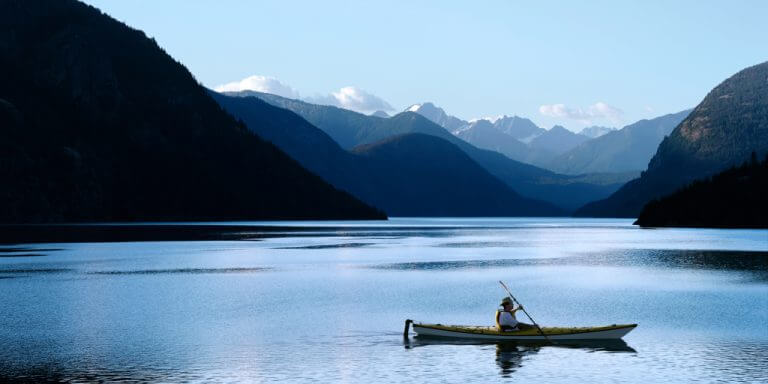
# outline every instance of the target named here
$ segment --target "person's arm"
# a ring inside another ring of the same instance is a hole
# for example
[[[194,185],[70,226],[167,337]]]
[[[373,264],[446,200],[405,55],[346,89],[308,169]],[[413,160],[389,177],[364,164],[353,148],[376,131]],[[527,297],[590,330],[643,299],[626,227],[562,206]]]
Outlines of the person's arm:
[[[511,312],[513,314],[515,314],[517,311],[522,309],[523,308],[520,304],[518,307],[513,309]]]

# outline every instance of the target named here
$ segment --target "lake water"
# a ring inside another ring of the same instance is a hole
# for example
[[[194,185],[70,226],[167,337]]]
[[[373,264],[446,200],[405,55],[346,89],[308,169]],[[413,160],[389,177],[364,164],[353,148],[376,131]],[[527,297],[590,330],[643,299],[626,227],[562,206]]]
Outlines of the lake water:
[[[232,234],[223,241],[152,241],[13,244],[0,247],[0,380],[52,381],[391,382],[719,382],[768,383],[768,230],[640,229],[631,225],[631,220],[559,219],[393,219],[387,222],[234,223],[254,228]],[[404,319],[453,324],[492,324],[495,309],[504,294],[497,280],[504,280],[538,323],[546,325],[600,325],[618,323],[639,323],[620,345],[456,344],[402,337]]]

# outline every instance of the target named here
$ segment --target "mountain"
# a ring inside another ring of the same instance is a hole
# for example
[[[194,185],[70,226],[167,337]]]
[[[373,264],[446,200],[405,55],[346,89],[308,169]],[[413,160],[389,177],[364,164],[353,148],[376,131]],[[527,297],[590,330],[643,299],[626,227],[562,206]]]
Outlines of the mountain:
[[[175,61],[142,32],[129,27],[80,2],[22,0],[0,2],[0,24],[5,32],[0,35],[0,128],[0,222],[183,220],[386,218],[379,212],[310,173],[280,150],[248,131],[245,126],[223,111],[182,65]]]
[[[548,169],[555,169],[553,166],[555,157],[590,139],[587,135],[576,134],[560,126],[556,126],[549,130],[538,127],[531,120],[516,116],[504,116],[494,119],[488,118],[473,120],[468,122],[446,114],[445,111],[431,103],[414,104],[407,110],[421,115],[444,128],[465,141],[479,148],[495,151],[503,154],[511,159],[525,163]],[[601,129],[609,129],[602,127],[591,127],[592,134],[597,135]],[[601,170],[600,173],[618,172],[610,170]],[[622,169],[619,173],[626,172]]]
[[[659,200],[653,200],[644,206],[635,224],[647,227],[708,227],[731,228],[768,228],[768,200],[764,197],[768,196],[768,155],[762,162],[758,162],[755,154],[750,162],[730,169],[709,178],[696,180],[691,184]]]
[[[387,119],[375,118],[351,111],[330,106],[317,105],[280,96],[252,91],[244,91],[225,94],[240,97],[255,96],[275,106],[293,111],[326,133],[344,149],[350,149],[360,145],[369,144],[394,136],[410,133],[421,133],[439,137],[457,146],[482,167],[523,196],[543,200],[570,211],[588,202],[606,197],[616,190],[625,182],[633,177],[634,173],[567,176],[558,174],[547,170],[513,160],[497,152],[478,148],[453,135],[442,127],[415,112],[404,112]]]
[[[660,143],[692,110],[687,110],[663,116],[648,120],[642,120],[583,143],[551,160],[548,165],[548,169],[567,174],[579,174],[597,172],[622,172],[637,171],[645,169]]]
[[[406,110],[420,114],[436,124],[444,128],[453,134],[476,147],[495,151],[503,154],[517,161],[530,163],[532,159],[541,156],[532,152],[528,146],[529,142],[545,131],[528,119],[515,116],[505,116],[495,119],[486,118],[469,121],[465,121],[446,114],[444,110],[429,102],[421,104],[415,104]]]
[[[408,108],[406,111],[417,113],[425,117],[435,123],[451,132],[459,129],[467,125],[467,122],[458,118],[446,114],[444,110],[436,106],[430,102],[425,102],[427,103],[415,104]]]
[[[479,148],[495,151],[501,153],[514,160],[523,162],[530,157],[530,150],[528,146],[511,136],[499,130],[488,120],[481,119],[473,122],[454,133],[457,137]]]
[[[453,144],[435,136],[415,134],[403,134],[353,148],[350,152],[338,145],[330,136],[295,113],[272,105],[256,97],[236,97],[211,92],[212,97],[224,108],[247,124],[255,133],[278,146],[308,169],[334,185],[385,211],[388,215],[405,216],[477,216],[564,215],[563,211],[549,204],[521,197],[470,159],[466,154]]]
[[[530,147],[537,150],[544,151],[557,155],[565,152],[590,139],[589,137],[577,134],[570,131],[561,126],[557,125],[546,131],[545,131],[530,142]]]
[[[592,138],[596,138],[604,135],[608,133],[616,130],[617,129],[612,127],[594,126],[590,126],[582,129],[578,134]]]
[[[272,94],[250,91],[242,91],[238,92],[225,92],[226,95],[242,97],[255,96],[271,104],[294,112],[325,132],[344,149],[350,149],[362,144],[370,144],[392,136],[409,133],[425,133],[449,139],[453,141],[460,141],[442,128],[422,117],[418,122],[408,116],[420,116],[412,112],[402,113],[386,119],[372,117],[352,111],[332,106],[313,104],[298,100],[286,98]]]
[[[369,116],[371,116],[383,118],[389,118],[390,116],[387,112],[380,110],[378,110],[374,112]]]
[[[628,183],[607,199],[588,204],[575,213],[581,216],[609,216],[636,217],[647,202],[671,193],[696,179],[707,177],[744,161],[754,151],[761,159],[768,150],[768,61],[742,70],[714,88],[703,100],[663,141],[641,177]]]
[[[366,185],[357,181],[365,177],[365,170],[357,164],[355,157],[342,148],[327,134],[293,112],[272,105],[256,97],[233,97],[209,91],[210,95],[228,112],[244,123],[252,132],[275,145],[312,172],[339,188],[360,196],[358,185]]]
[[[512,116],[510,117],[505,115],[493,122],[494,127],[498,130],[526,144],[528,144],[537,137],[546,132],[546,130],[539,127],[529,119],[516,116]]]
[[[556,216],[564,213],[561,209],[541,202],[521,197],[505,184],[487,172],[456,146],[441,138],[424,134],[407,134],[391,137],[377,143],[364,145],[354,148],[352,152],[364,158],[364,163],[381,200],[371,199],[372,203],[382,207],[389,215],[430,216],[444,216],[447,209],[454,216]]]
[[[423,116],[452,133],[458,136],[466,129],[471,129],[474,125],[484,122],[491,124],[497,130],[516,139],[522,143],[527,144],[535,137],[545,132],[545,130],[537,126],[529,119],[516,116],[503,116],[496,118],[486,118],[467,121],[458,118],[447,114],[444,110],[436,106],[431,102],[411,105],[406,111],[414,112]]]

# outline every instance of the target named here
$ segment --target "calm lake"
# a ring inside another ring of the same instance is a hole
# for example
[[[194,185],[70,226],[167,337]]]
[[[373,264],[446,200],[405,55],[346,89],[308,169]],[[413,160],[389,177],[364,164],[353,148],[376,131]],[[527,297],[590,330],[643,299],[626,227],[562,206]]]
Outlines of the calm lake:
[[[0,380],[49,381],[394,382],[679,382],[768,382],[768,230],[638,229],[628,220],[578,219],[401,219],[384,222],[332,222],[228,223],[253,227],[213,241],[149,241],[9,244],[0,247]],[[546,325],[595,325],[639,323],[620,345],[545,346],[518,344],[454,344],[401,337],[405,318],[434,323],[490,325],[504,293],[497,280],[504,280],[538,323]]]

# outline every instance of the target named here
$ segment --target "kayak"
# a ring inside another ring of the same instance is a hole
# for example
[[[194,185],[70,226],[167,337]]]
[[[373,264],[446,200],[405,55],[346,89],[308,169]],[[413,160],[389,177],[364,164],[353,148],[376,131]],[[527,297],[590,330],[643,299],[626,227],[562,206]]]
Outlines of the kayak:
[[[616,324],[604,326],[586,327],[541,327],[545,338],[537,328],[514,331],[500,331],[496,326],[473,326],[430,324],[406,320],[404,335],[407,335],[410,324],[419,337],[429,337],[478,340],[539,340],[543,341],[550,340],[587,340],[610,339],[620,339],[635,328],[638,324]]]

